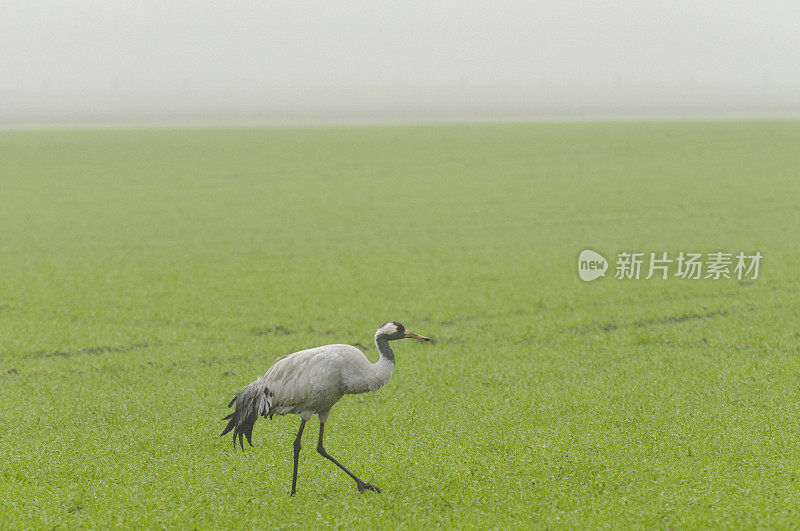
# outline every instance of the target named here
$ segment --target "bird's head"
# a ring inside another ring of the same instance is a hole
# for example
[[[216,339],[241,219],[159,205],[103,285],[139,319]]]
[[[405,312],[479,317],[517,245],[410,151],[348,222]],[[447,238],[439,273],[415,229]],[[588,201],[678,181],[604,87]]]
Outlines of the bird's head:
[[[430,341],[429,337],[422,336],[408,330],[400,323],[393,321],[388,321],[381,326],[376,332],[376,337],[381,336],[389,340],[394,340],[410,338],[426,341]]]

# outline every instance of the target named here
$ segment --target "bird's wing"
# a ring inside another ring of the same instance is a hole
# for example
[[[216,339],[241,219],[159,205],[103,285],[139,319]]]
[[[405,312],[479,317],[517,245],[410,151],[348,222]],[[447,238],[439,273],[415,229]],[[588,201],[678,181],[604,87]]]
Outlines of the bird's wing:
[[[295,408],[310,402],[324,402],[328,400],[337,400],[342,394],[342,370],[355,349],[363,358],[363,354],[354,347],[347,345],[327,345],[297,352],[280,358],[272,365],[263,378],[269,391],[272,401],[271,413],[281,413],[299,412]]]

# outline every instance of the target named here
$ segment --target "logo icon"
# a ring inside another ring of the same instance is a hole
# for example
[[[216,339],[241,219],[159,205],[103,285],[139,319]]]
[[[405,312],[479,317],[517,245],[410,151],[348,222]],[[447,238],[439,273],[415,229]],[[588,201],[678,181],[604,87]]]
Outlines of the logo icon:
[[[587,282],[594,280],[605,275],[605,273],[608,267],[608,262],[603,256],[596,252],[591,250],[584,250],[579,254],[578,265],[578,272],[581,279]]]

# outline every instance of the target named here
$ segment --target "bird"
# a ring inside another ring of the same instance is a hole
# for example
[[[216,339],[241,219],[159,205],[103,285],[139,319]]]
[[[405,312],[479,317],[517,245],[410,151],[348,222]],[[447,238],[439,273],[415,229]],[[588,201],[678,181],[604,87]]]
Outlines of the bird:
[[[389,381],[395,368],[395,356],[389,345],[390,341],[409,338],[431,342],[429,338],[410,331],[397,321],[387,321],[376,330],[373,338],[381,358],[373,364],[360,349],[348,344],[332,344],[299,351],[278,358],[265,374],[248,385],[231,400],[227,407],[235,407],[234,411],[222,419],[229,421],[220,436],[233,432],[233,444],[235,449],[237,437],[243,451],[243,435],[251,446],[253,425],[260,416],[271,418],[275,415],[298,414],[301,420],[293,446],[293,472],[290,496],[294,496],[296,492],[299,457],[303,432],[307,421],[316,414],[320,422],[317,449],[318,453],[336,465],[354,480],[360,493],[368,490],[380,493],[381,489],[359,478],[326,451],[323,445],[324,428],[332,407],[345,395],[377,391]]]

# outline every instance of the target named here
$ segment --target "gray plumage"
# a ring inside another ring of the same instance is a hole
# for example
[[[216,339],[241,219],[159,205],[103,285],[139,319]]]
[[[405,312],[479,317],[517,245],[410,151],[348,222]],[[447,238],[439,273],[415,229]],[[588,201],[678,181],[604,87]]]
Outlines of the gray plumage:
[[[426,341],[430,339],[405,330],[402,324],[390,321],[381,326],[375,333],[375,342],[381,357],[376,363],[371,363],[360,349],[350,345],[338,344],[322,346],[300,351],[281,357],[259,378],[247,386],[232,399],[228,406],[236,405],[234,412],[224,418],[228,423],[221,436],[233,431],[233,442],[235,447],[237,438],[242,449],[244,436],[252,447],[252,428],[259,416],[271,418],[275,415],[297,414],[301,416],[301,423],[295,443],[295,471],[293,477],[292,495],[295,491],[300,440],[306,421],[315,414],[319,416],[320,424],[320,436],[318,440],[318,451],[350,475],[357,483],[359,490],[380,490],[359,479],[326,452],[322,444],[324,425],[330,413],[331,408],[343,395],[376,391],[388,382],[394,370],[395,360],[389,341],[398,339],[412,338]]]

